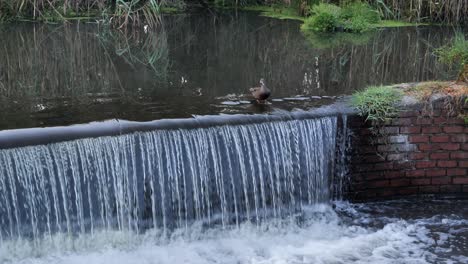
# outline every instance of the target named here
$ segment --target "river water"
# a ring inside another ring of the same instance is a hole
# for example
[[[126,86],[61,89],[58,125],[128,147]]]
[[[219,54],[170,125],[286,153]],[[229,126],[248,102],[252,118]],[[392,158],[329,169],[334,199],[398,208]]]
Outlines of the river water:
[[[297,108],[306,109],[329,103],[333,97],[351,93],[368,85],[389,84],[427,80],[444,80],[452,78],[456,75],[438,63],[432,50],[446,43],[454,35],[454,29],[445,27],[415,27],[384,29],[357,35],[341,34],[331,37],[303,34],[297,21],[272,19],[258,16],[254,13],[229,13],[214,15],[202,14],[178,15],[165,17],[163,26],[146,31],[141,27],[122,32],[97,23],[41,24],[0,24],[0,129],[66,125],[115,118],[139,121],[222,113],[264,113]],[[251,104],[251,97],[247,95],[249,87],[257,86],[263,76],[272,92],[272,105],[260,106]]]

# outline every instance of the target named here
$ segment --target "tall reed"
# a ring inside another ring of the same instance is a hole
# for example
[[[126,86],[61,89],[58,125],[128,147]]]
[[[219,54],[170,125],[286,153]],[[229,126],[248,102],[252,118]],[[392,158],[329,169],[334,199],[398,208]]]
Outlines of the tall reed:
[[[159,23],[159,18],[160,4],[166,1],[150,0],[56,0],[0,0],[0,19],[22,19],[43,20],[47,21],[52,20],[65,20],[78,17],[107,18],[116,25],[120,27],[132,24],[141,24],[143,21],[149,25],[153,25]]]

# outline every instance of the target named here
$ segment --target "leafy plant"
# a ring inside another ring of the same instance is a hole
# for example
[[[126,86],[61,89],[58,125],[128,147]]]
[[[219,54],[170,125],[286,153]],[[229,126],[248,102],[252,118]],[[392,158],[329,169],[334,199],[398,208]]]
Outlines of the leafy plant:
[[[362,2],[355,2],[345,6],[342,10],[341,18],[345,20],[351,20],[358,18],[361,20],[367,21],[369,23],[379,23],[380,21],[380,15],[378,11],[372,8],[369,4]]]
[[[399,109],[397,108],[397,104],[402,98],[403,94],[401,91],[391,87],[385,86],[371,86],[365,90],[354,93],[352,97],[352,104],[359,112],[360,116],[366,116],[366,120],[369,120],[373,122],[384,122],[398,115]]]
[[[344,9],[332,4],[320,4],[313,7],[312,11],[313,15],[306,20],[302,28],[305,31],[309,30],[317,32],[329,32],[342,31],[360,33],[367,31],[375,27],[373,26],[380,22],[380,16],[378,12],[370,7],[367,3],[356,2],[346,5]]]

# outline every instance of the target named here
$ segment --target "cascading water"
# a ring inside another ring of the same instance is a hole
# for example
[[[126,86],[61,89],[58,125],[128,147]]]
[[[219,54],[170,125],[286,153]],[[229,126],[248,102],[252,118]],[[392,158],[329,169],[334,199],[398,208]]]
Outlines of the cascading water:
[[[330,179],[337,170],[335,161],[338,129],[338,117],[331,116],[305,120],[278,121],[244,125],[229,125],[190,129],[159,130],[150,132],[141,132],[111,137],[90,138],[52,144],[0,150],[0,234],[2,239],[20,238],[37,239],[51,236],[56,233],[77,234],[93,233],[97,230],[127,230],[138,233],[147,228],[160,228],[165,232],[177,228],[186,228],[195,221],[224,226],[247,221],[258,224],[268,218],[280,218],[298,211],[305,205],[328,201],[330,196]]]
[[[170,264],[175,263],[310,263],[466,263],[467,211],[463,211],[465,201],[443,201],[352,204],[340,201],[342,192],[346,190],[349,140],[346,115],[309,118],[292,113],[293,118],[254,116],[262,122],[251,122],[248,116],[237,116],[242,122],[231,122],[236,116],[192,119],[189,123],[181,124],[182,120],[138,125],[146,130],[158,126],[157,130],[114,136],[78,139],[45,145],[37,144],[57,137],[54,129],[38,136],[34,131],[1,132],[0,146],[23,145],[32,142],[37,145],[0,150],[0,263],[48,263],[107,263],[111,264],[146,263]],[[120,122],[119,131],[128,132],[133,123]],[[83,129],[58,129],[72,134]],[[115,133],[107,125],[105,133]],[[96,131],[85,130],[88,136]],[[333,200],[334,207],[326,202]]]

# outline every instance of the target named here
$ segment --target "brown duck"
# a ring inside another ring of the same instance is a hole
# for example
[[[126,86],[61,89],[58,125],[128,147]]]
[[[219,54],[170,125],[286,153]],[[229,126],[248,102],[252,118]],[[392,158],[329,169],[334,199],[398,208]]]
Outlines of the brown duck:
[[[250,88],[250,91],[255,99],[256,99],[258,103],[265,103],[265,100],[269,97],[271,93],[270,89],[267,88],[265,84],[265,80],[263,78],[261,79],[260,80],[260,87],[258,87]]]

